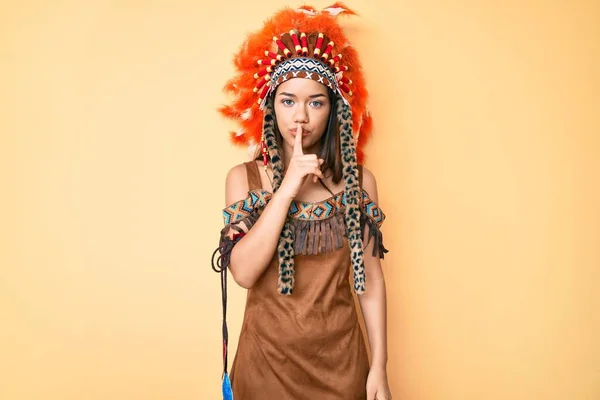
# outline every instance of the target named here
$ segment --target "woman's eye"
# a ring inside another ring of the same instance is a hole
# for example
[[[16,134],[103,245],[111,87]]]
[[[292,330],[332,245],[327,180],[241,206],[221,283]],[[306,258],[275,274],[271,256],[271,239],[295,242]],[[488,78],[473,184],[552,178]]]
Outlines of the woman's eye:
[[[311,104],[313,107],[320,107],[324,104],[320,101],[315,101],[311,102]]]
[[[283,104],[287,106],[289,106],[293,105],[293,101],[290,99],[283,99],[282,101],[282,105]]]

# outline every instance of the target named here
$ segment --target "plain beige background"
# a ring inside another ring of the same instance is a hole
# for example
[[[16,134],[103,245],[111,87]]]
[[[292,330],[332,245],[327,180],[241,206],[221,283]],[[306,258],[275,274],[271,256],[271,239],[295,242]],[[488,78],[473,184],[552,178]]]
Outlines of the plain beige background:
[[[210,257],[218,241],[224,197],[224,177],[231,166],[246,160],[246,150],[230,146],[226,132],[232,128],[214,110],[225,100],[220,88],[232,72],[231,56],[244,37],[282,4],[278,1],[51,1],[2,1],[0,16],[0,173],[2,188],[0,222],[0,400],[218,399],[221,367],[219,276],[210,269]],[[383,236],[390,251],[384,262],[389,302],[389,380],[397,400],[600,400],[599,296],[600,182],[600,5],[598,1],[384,1],[347,0],[362,17],[345,20],[348,35],[361,53],[370,91],[375,135],[367,150],[367,164],[378,179],[380,203],[387,215]],[[230,322],[233,350],[242,319],[245,290],[230,285]],[[332,3],[319,0],[311,4],[321,8]]]

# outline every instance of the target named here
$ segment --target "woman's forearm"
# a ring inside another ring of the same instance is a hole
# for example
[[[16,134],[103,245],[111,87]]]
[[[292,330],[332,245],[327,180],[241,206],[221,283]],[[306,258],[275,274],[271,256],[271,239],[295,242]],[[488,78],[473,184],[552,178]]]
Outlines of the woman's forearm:
[[[386,289],[382,270],[379,262],[364,266],[372,271],[367,277],[366,284],[366,290],[363,294],[359,296],[359,301],[366,325],[371,353],[371,368],[375,367],[386,368],[387,362],[387,344]]]
[[[251,288],[268,266],[277,248],[278,240],[287,216],[290,204],[292,199],[287,197],[283,194],[276,192],[271,199],[254,225],[232,249],[229,268],[235,281],[241,286],[247,288]]]

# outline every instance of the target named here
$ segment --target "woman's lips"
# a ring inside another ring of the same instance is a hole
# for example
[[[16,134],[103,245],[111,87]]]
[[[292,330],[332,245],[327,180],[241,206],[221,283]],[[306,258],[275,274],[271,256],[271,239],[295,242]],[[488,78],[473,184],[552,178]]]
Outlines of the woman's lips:
[[[295,137],[297,132],[296,130],[290,130],[290,135],[291,133],[292,137]],[[307,135],[311,132],[303,130],[302,135],[304,137],[309,136]]]

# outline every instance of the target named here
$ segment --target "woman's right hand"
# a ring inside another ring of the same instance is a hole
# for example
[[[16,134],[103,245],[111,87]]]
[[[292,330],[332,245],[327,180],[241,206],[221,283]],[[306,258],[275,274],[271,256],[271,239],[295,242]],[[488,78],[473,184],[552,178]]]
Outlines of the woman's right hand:
[[[277,193],[286,197],[291,200],[295,198],[306,179],[309,175],[313,175],[314,183],[319,178],[323,179],[323,174],[319,167],[323,164],[324,160],[319,158],[314,154],[304,154],[302,147],[302,125],[298,124],[296,132],[292,156],[283,180],[281,185]]]

